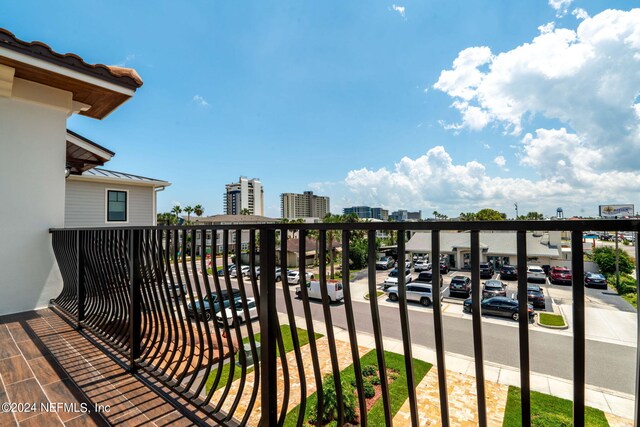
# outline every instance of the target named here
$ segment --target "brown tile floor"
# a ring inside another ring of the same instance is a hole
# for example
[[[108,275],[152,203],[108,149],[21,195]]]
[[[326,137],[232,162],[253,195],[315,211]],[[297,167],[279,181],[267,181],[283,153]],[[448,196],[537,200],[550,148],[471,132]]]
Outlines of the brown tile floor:
[[[48,309],[0,317],[0,403],[12,405],[15,411],[0,411],[0,426],[53,426],[57,425],[74,426],[150,426],[191,425],[188,420],[141,382],[130,375],[52,311]]]

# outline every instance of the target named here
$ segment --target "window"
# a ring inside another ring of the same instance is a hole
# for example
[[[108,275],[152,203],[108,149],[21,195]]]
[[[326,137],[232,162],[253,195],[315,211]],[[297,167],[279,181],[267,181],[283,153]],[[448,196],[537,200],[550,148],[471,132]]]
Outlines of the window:
[[[123,191],[107,190],[107,222],[127,222],[127,192]]]

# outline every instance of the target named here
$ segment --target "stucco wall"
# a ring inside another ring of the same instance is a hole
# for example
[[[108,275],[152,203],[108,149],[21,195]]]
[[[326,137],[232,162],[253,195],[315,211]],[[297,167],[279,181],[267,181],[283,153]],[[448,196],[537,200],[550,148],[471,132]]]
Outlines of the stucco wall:
[[[87,227],[124,226],[149,226],[154,225],[155,213],[154,199],[155,193],[152,187],[147,187],[99,182],[94,182],[75,180],[71,177],[66,181],[65,202],[65,227]],[[127,223],[114,222],[106,223],[106,189],[128,191],[128,219]]]
[[[65,143],[67,111],[41,103],[28,102],[14,98],[0,97],[0,315],[46,307],[50,298],[57,296],[61,288],[61,277],[51,248],[50,227],[62,227],[64,223],[64,191]],[[66,92],[54,90],[61,99],[67,94],[70,105],[71,95]],[[44,95],[48,92],[43,90],[37,93]]]

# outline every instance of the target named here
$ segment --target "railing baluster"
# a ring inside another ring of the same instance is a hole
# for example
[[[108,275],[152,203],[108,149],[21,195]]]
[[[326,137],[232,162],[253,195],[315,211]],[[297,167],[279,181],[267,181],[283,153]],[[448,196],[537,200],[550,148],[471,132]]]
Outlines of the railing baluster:
[[[573,355],[574,359],[573,370],[574,389],[573,392],[573,408],[574,426],[583,426],[585,422],[585,309],[584,272],[584,261],[582,241],[583,235],[583,231],[572,231],[571,236],[572,258],[572,270],[573,320],[574,337],[573,342]]]
[[[343,230],[342,235],[342,279],[344,296],[346,320],[347,321],[351,350],[356,382],[356,388],[358,396],[360,414],[359,421],[361,425],[367,425],[367,420],[366,403],[364,395],[364,389],[358,345],[357,334],[355,323],[350,285],[349,254],[349,250],[350,232],[347,230]]]
[[[129,350],[130,354],[129,361],[129,370],[134,373],[137,369],[136,359],[140,356],[141,299],[140,256],[141,230],[132,230],[130,234],[129,249],[130,294],[129,333]]]
[[[85,269],[84,252],[84,241],[83,239],[85,231],[81,230],[76,232],[76,244],[77,274],[76,278],[77,284],[77,328],[78,330],[82,328],[82,324],[85,316],[85,295],[86,297],[84,267]]]
[[[434,334],[436,349],[436,355],[438,379],[440,403],[441,423],[443,427],[449,427],[449,418],[448,395],[446,375],[446,369],[444,339],[442,316],[441,289],[440,284],[441,280],[440,261],[440,230],[432,230],[432,249],[431,253],[432,257],[432,293],[434,300]]]
[[[263,229],[260,234],[260,290],[261,308],[259,316],[261,335],[261,362],[262,366],[261,393],[261,426],[276,426],[278,417],[277,390],[277,381],[276,348],[273,344],[276,340],[276,336],[278,324],[277,320],[276,291],[274,286],[275,280],[275,229]]]
[[[326,271],[327,234],[327,230],[320,230],[319,238],[320,254],[320,268],[319,277],[323,311],[327,334],[334,384],[336,395],[338,414],[338,425],[342,426],[344,423],[344,413],[342,389],[339,365],[333,328],[333,324],[330,305],[331,301],[328,295]],[[306,282],[306,277],[300,277],[300,281]]]
[[[477,393],[478,415],[478,423],[480,427],[487,427],[485,386],[484,381],[484,365],[482,335],[481,310],[480,269],[480,251],[479,232],[476,230],[471,230],[471,257],[470,261],[471,265],[472,295],[472,322],[474,346],[474,356]]]
[[[419,419],[417,403],[415,377],[413,371],[412,348],[408,309],[407,305],[406,284],[405,272],[406,268],[405,263],[405,234],[399,231],[397,233],[397,257],[399,307],[400,321],[402,334],[405,364],[407,383],[411,422],[414,427],[419,426]],[[439,303],[439,299],[432,302],[435,305]]]
[[[521,420],[523,427],[531,424],[530,382],[529,336],[528,292],[527,287],[527,244],[526,240],[527,236],[525,229],[517,232],[517,256],[518,282],[517,297],[519,304],[519,341],[520,363],[521,401]]]
[[[640,415],[640,349],[640,324],[640,310],[636,310],[636,335],[636,370],[635,393],[634,418],[634,425],[638,425],[638,418]],[[640,286],[640,248],[638,240],[639,234],[637,226],[634,230],[635,260],[636,284]],[[636,293],[638,293],[638,289],[636,289]]]
[[[387,375],[383,341],[378,304],[376,296],[377,292],[376,275],[376,230],[368,230],[368,287],[370,298],[370,306],[372,318],[380,381],[381,379],[381,389],[385,418],[385,424],[392,427],[391,401],[390,401],[388,380]],[[361,372],[355,374],[361,376]]]

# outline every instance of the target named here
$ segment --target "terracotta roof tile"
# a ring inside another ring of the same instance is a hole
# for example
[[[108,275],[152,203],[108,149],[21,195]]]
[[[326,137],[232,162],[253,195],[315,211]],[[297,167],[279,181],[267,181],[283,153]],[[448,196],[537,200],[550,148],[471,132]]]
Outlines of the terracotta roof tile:
[[[49,45],[39,41],[27,42],[19,39],[11,32],[0,27],[0,46],[24,54],[79,72],[89,75],[132,89],[137,89],[143,85],[143,81],[134,69],[115,66],[109,66],[101,64],[90,64],[86,62],[78,55],[71,53],[62,54],[54,51]]]

